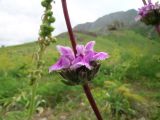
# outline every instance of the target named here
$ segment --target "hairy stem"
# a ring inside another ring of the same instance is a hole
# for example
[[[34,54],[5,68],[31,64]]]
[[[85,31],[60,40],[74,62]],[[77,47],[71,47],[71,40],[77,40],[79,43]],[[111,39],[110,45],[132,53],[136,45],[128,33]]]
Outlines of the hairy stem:
[[[34,114],[35,104],[35,100],[36,92],[37,84],[35,84],[37,83],[33,84],[32,89],[31,93],[32,91],[31,100],[29,112],[28,120],[31,120],[32,118],[33,112]]]
[[[76,49],[76,43],[75,39],[71,25],[71,24],[68,12],[66,0],[62,0],[62,6],[65,19],[68,30],[69,35],[72,46],[75,56],[77,52]]]
[[[31,101],[29,107],[28,120],[31,120],[35,110],[35,101],[38,84],[38,82],[37,84],[38,78],[36,78],[32,86],[31,87],[31,94],[32,92],[31,97]],[[36,57],[38,57],[38,61],[42,59],[42,55],[45,49],[46,48],[42,48],[42,46],[38,52],[38,56]],[[38,62],[36,67],[39,71],[40,67],[38,64]],[[40,43],[39,46],[41,46]]]
[[[65,20],[66,20],[66,24],[67,26],[70,39],[75,56],[77,52],[76,49],[76,43],[75,39],[71,25],[71,24],[68,12],[66,0],[62,0],[62,4]],[[94,111],[97,118],[97,120],[103,120],[97,106],[93,97],[91,93],[90,89],[88,85],[88,83],[85,83],[83,86],[84,91],[93,110]]]
[[[96,104],[92,95],[89,87],[87,83],[83,85],[83,88],[85,93],[92,108],[97,118],[97,120],[103,120],[101,115]]]

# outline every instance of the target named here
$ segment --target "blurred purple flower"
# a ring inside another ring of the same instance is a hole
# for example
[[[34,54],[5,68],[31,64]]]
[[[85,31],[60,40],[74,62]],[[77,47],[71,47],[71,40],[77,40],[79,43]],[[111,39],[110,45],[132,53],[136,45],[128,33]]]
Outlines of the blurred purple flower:
[[[148,4],[146,4],[142,7],[138,9],[138,14],[135,19],[136,21],[140,21],[146,24],[147,25],[152,25],[156,26],[160,24],[160,4],[158,2],[154,3],[153,4],[151,0],[148,0]]]
[[[137,21],[141,20],[145,17],[151,12],[156,10],[160,10],[160,5],[157,1],[154,5],[154,2],[153,4],[151,0],[148,0],[148,4],[143,6],[144,7],[139,8],[138,11],[138,16],[134,19]]]
[[[109,55],[107,53],[103,52],[96,52],[93,50],[95,43],[95,41],[92,41],[88,42],[85,46],[83,45],[77,45],[76,47],[77,53],[75,57],[73,50],[69,47],[61,46],[57,46],[57,50],[59,51],[60,55],[61,55],[59,60],[53,65],[49,68],[49,72],[62,70],[64,69],[68,69],[75,70],[83,66],[84,66],[88,69],[90,70],[94,67],[91,64],[91,62],[93,62],[101,60],[106,60],[104,59],[109,58]]]

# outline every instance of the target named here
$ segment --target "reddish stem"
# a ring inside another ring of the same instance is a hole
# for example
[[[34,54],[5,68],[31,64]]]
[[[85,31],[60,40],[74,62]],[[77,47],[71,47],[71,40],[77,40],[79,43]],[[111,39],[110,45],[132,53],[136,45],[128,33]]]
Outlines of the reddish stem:
[[[69,32],[70,39],[73,49],[75,56],[77,52],[76,49],[76,43],[75,39],[71,25],[71,24],[68,12],[66,0],[60,0],[62,1],[62,5],[65,19],[66,20],[66,24],[68,29],[68,34]],[[93,97],[91,93],[90,88],[89,89],[88,83],[85,83],[83,86],[84,91],[93,110],[94,111],[97,118],[97,120],[103,120],[97,106]]]
[[[76,49],[76,43],[75,39],[71,25],[71,24],[68,12],[66,0],[62,0],[62,6],[65,19],[68,30],[69,35],[72,46],[75,56],[77,52]]]
[[[88,99],[91,105],[92,109],[93,109],[95,114],[97,118],[97,120],[103,120],[101,115],[96,104],[92,95],[89,87],[88,84],[84,84],[83,87],[83,88]]]

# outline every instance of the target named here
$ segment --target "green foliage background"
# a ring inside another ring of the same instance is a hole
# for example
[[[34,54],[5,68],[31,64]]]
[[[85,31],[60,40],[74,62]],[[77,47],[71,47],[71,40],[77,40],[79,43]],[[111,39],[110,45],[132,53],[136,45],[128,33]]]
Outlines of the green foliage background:
[[[137,94],[143,97],[143,103],[146,103],[142,109],[141,112],[144,117],[147,117],[152,120],[159,120],[160,110],[159,108],[160,102],[160,44],[159,39],[155,40],[152,40],[141,35],[133,31],[129,30],[117,30],[119,31],[114,31],[107,35],[101,35],[94,37],[90,35],[79,33],[76,34],[77,39],[78,43],[84,44],[88,41],[93,40],[97,41],[96,42],[95,50],[100,51],[104,51],[109,53],[110,57],[108,60],[102,62],[102,65],[99,73],[91,85],[92,90],[93,94],[102,113],[105,120],[116,119],[121,118],[119,119],[123,119],[123,115],[119,112],[115,115],[113,111],[110,111],[112,106],[117,106],[117,103],[113,101],[117,99],[117,101],[127,101],[125,102],[121,102],[125,104],[119,105],[120,109],[127,106],[123,112],[128,114],[127,118],[131,119],[135,117],[143,117],[138,114],[134,114],[128,115],[131,111],[132,106],[128,106],[127,102],[130,102],[129,98],[124,94],[117,97],[117,92],[113,92],[118,89],[121,85],[126,84],[125,90],[129,90],[127,94],[130,94],[132,100],[135,98],[131,95]],[[36,43],[31,43],[18,46],[0,48],[0,100],[1,118],[5,120],[20,120],[25,119],[27,109],[30,96],[30,91],[29,80],[28,75],[31,70],[33,66],[33,53],[38,47]],[[44,58],[46,62],[45,65],[44,77],[39,82],[38,94],[37,99],[37,109],[43,108],[44,111],[42,115],[47,111],[51,114],[48,114],[49,120],[60,120],[64,117],[68,120],[94,120],[95,118],[91,109],[83,93],[81,86],[71,87],[64,85],[61,81],[62,78],[56,73],[48,74],[48,67],[55,63],[58,58],[58,53],[54,44],[53,46],[48,47],[45,53]],[[57,44],[70,45],[68,38],[64,35],[58,37]],[[111,81],[118,86],[111,89],[106,88],[106,81]],[[144,115],[145,107],[149,107],[148,108],[149,115]],[[107,95],[110,94],[116,97],[114,98],[108,98]],[[131,112],[137,111],[136,109],[142,107],[140,106],[135,109]],[[109,104],[110,107],[106,106]],[[150,108],[155,108],[154,110]],[[35,118],[35,120],[39,118]]]

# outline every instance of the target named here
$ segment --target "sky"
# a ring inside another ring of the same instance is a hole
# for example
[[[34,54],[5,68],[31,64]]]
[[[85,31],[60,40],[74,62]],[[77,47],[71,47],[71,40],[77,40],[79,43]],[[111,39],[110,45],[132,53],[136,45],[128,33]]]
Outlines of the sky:
[[[38,35],[39,27],[41,23],[41,15],[43,14],[43,10],[44,10],[41,6],[41,0],[0,0],[0,46],[3,45],[13,45],[20,44],[33,41],[37,39]],[[98,18],[110,13],[118,11],[125,11],[131,9],[137,9],[141,7],[143,5],[141,0],[67,0],[69,12],[71,20],[71,22],[73,27],[78,24],[88,22],[92,22],[96,20]],[[61,4],[61,0],[55,0],[55,4],[53,4],[53,9],[54,15],[56,18],[56,22],[52,25],[56,28],[53,34],[54,35],[56,35],[62,32],[66,31],[66,27],[63,15]]]

